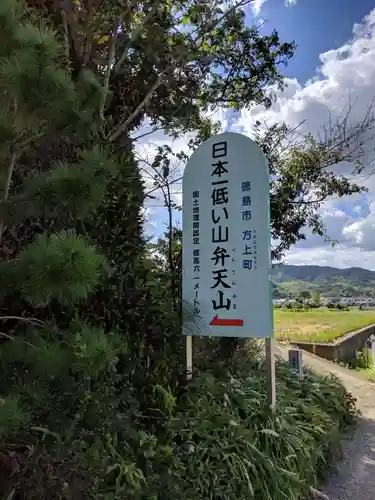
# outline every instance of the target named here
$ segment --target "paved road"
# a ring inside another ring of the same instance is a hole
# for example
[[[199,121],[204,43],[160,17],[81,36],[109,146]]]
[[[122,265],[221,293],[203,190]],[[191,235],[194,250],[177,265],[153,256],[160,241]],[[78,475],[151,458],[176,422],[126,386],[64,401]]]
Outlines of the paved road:
[[[339,377],[345,386],[358,400],[358,405],[361,415],[357,429],[353,436],[343,443],[343,460],[338,465],[337,472],[331,477],[326,487],[321,490],[331,500],[375,500],[375,384],[367,382],[354,373],[340,366],[303,351],[303,362],[319,373],[332,373]]]

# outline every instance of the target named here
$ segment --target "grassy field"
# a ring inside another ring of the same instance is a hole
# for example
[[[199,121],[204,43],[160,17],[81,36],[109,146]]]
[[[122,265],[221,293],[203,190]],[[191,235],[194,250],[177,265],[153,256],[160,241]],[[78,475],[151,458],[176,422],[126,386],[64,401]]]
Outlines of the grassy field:
[[[274,309],[275,331],[277,340],[296,340],[329,343],[350,332],[371,324],[375,324],[375,310],[366,310],[352,309],[349,311],[341,311],[324,308],[320,308],[300,312],[283,309]]]

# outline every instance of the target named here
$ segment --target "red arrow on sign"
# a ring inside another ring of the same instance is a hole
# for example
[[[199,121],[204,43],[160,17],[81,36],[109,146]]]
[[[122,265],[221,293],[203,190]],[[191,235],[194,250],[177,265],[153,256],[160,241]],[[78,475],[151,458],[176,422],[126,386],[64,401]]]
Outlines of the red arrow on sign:
[[[209,326],[243,326],[243,320],[241,319],[223,319],[225,318],[220,319],[217,314],[215,315],[209,324],[211,325]]]

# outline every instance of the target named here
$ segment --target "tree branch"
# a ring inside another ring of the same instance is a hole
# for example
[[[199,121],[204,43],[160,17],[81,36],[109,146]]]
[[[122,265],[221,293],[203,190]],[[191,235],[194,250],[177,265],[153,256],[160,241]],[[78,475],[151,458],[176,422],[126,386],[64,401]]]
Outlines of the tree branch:
[[[108,138],[110,142],[115,141],[125,130],[128,126],[138,115],[150,101],[156,89],[161,85],[163,81],[164,75],[159,75],[157,79],[141,102],[126,120],[117,127],[117,128]]]
[[[118,72],[124,61],[131,45],[136,39],[145,25],[155,12],[158,6],[158,2],[155,0],[153,6],[147,14],[143,22],[138,25],[132,32],[126,45],[121,56],[115,66],[114,71]],[[132,7],[137,5],[139,2],[134,2],[128,7],[128,11],[131,11]]]
[[[175,69],[170,64],[158,77],[156,81],[152,86],[142,101],[125,121],[118,126],[115,131],[109,134],[109,140],[112,141],[116,140],[134,120],[138,115],[141,112],[151,99],[153,94],[162,83],[167,74]],[[211,20],[201,26],[198,27],[189,34],[189,40],[197,47],[198,45],[196,40],[192,40],[191,35],[204,29],[206,34],[207,33],[212,30],[219,24],[229,15],[239,8],[248,4],[253,0],[240,0],[216,19],[213,21]],[[177,57],[178,62],[184,62],[184,56],[181,55],[178,59]],[[144,22],[139,26],[139,30],[144,26]]]
[[[78,39],[78,25],[76,19],[74,18],[72,0],[62,0],[62,12],[67,24],[70,55],[69,58],[71,63],[75,64],[75,72],[78,73],[81,69],[82,64],[80,50],[80,45]]]
[[[60,333],[57,329],[57,328],[50,324],[36,318],[30,317],[27,318],[19,316],[15,316],[11,315],[12,316],[0,316],[0,321],[4,321],[13,320],[19,321],[32,324],[33,325],[38,327],[55,331],[56,333]]]
[[[115,55],[115,47],[117,38],[117,34],[118,22],[116,22],[114,26],[114,32],[111,39],[107,64],[107,69],[103,89],[100,101],[99,110],[99,116],[102,123],[103,124],[105,120],[104,113],[105,106],[109,90],[109,82]]]
[[[12,341],[16,340],[16,338],[3,332],[0,332],[0,336]],[[36,346],[29,342],[23,339],[24,342],[29,346],[34,348],[38,348]]]
[[[154,127],[152,130],[135,137],[136,138],[132,138],[133,143],[134,142],[142,138],[152,134],[158,131],[163,130],[163,128],[161,127]]]
[[[4,188],[3,200],[1,201],[5,201],[8,199],[10,188],[13,173],[16,161],[16,153],[13,145],[11,148],[11,154],[8,166],[7,175]],[[4,229],[4,220],[2,219],[0,223],[0,241],[3,235]],[[13,112],[16,116],[18,105],[16,99],[14,99],[13,106]]]
[[[100,2],[100,0],[96,0],[93,5],[93,0],[84,0],[84,8],[86,9],[85,24],[85,37],[83,47],[83,65],[86,66],[89,61],[91,56],[92,46],[92,40],[93,42],[92,36],[93,35],[89,36],[89,26],[93,18],[93,13],[94,9]]]

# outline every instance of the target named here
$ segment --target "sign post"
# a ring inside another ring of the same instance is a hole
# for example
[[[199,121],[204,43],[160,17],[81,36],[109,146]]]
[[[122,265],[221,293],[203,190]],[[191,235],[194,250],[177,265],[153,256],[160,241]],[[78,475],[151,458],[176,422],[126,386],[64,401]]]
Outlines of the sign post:
[[[268,403],[273,412],[276,408],[276,368],[275,364],[276,354],[276,342],[274,336],[270,337],[265,340],[266,356],[267,383],[267,389]]]
[[[270,381],[269,403],[273,408],[275,404],[275,357],[272,302],[270,276],[271,261],[270,250],[269,193],[269,177],[267,161],[259,146],[246,136],[234,133],[224,133],[209,139],[196,150],[188,162],[183,175],[183,271],[182,288],[183,300],[193,307],[195,315],[183,313],[183,334],[190,335],[195,331],[196,335],[268,339],[266,352]]]
[[[192,356],[192,336],[187,334],[186,339],[186,366],[187,380],[191,380],[192,378],[192,374],[193,368],[192,363],[193,365]]]
[[[288,354],[289,365],[293,372],[302,380],[303,378],[303,365],[302,354],[302,350],[298,349],[289,349]]]

